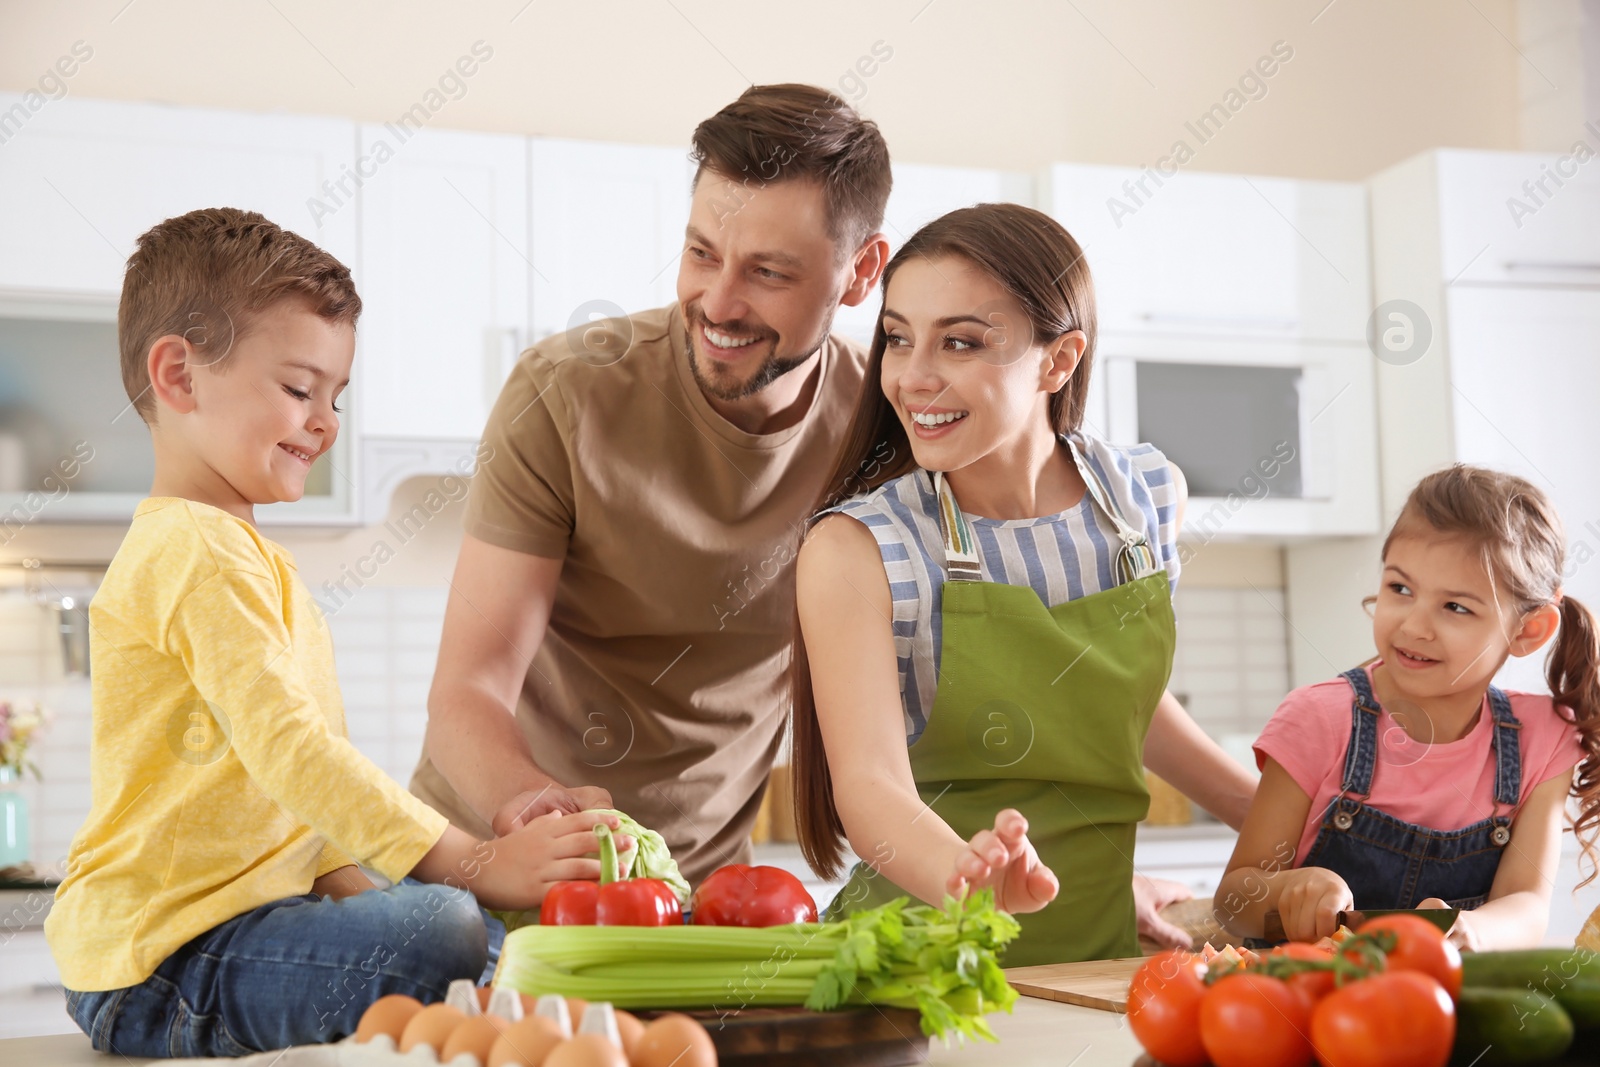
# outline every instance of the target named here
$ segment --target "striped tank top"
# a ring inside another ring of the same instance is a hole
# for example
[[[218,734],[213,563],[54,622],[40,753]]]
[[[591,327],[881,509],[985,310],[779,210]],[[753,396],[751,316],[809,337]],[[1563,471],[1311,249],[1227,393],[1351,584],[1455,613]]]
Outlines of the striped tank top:
[[[874,534],[887,575],[893,606],[892,619],[907,742],[912,745],[925,729],[933,704],[940,662],[945,551],[932,475],[920,469],[830,508],[860,521]],[[999,520],[964,513],[976,537],[983,581],[1030,586],[1048,607],[1115,587],[1118,538],[1115,526],[1086,492],[1080,503],[1062,513],[1034,518]],[[1126,521],[1146,536],[1175,591],[1180,567],[1176,541],[1177,490],[1164,455],[1150,444],[1118,447],[1077,432],[1071,437]]]

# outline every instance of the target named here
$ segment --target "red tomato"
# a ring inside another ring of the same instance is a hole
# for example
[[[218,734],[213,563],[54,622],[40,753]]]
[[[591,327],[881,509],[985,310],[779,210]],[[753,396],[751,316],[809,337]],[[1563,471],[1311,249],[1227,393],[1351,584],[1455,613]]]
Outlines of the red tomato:
[[[1429,975],[1398,969],[1353,982],[1322,999],[1312,1014],[1311,1035],[1320,1062],[1327,1067],[1444,1067],[1450,1056],[1456,1028],[1454,1004],[1445,989]]]
[[[1202,1002],[1208,992],[1203,980],[1207,968],[1201,958],[1189,952],[1171,950],[1152,957],[1139,968],[1130,983],[1127,1016],[1135,1036],[1150,1055],[1169,1067],[1204,1067],[1209,1061],[1199,1035],[1199,1013]]]
[[[1417,971],[1435,978],[1453,999],[1458,995],[1462,984],[1462,963],[1459,950],[1437,926],[1416,915],[1387,915],[1373,918],[1362,924],[1356,932],[1363,933],[1386,930],[1396,934],[1396,948],[1387,954],[1387,969]]]
[[[1287,979],[1287,984],[1304,998],[1309,1006],[1313,1008],[1320,999],[1333,991],[1335,987],[1335,975],[1331,970],[1302,972]],[[1314,945],[1297,942],[1288,942],[1271,950],[1269,955],[1318,962],[1331,961],[1333,953]]]
[[[556,883],[550,886],[540,909],[540,925],[594,925],[596,921],[596,911],[599,887],[595,881],[571,881]]]
[[[721,867],[710,875],[695,891],[690,901],[691,921],[697,925],[765,927],[795,923],[816,923],[819,917],[814,900],[797,877],[779,867],[735,864]]]
[[[1241,973],[1226,976],[1211,987],[1200,1006],[1199,1025],[1201,1040],[1215,1067],[1305,1067],[1311,1061],[1310,1022],[1311,1005],[1284,981],[1259,974]]]

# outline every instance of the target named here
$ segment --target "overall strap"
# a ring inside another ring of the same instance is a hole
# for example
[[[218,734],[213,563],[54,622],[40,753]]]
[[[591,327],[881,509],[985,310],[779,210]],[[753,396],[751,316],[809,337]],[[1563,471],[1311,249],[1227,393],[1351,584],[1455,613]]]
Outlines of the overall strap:
[[[1377,732],[1380,710],[1365,669],[1359,666],[1342,673],[1343,677],[1353,690],[1352,725],[1342,778],[1340,800],[1347,793],[1364,798],[1370,794],[1376,759]]]
[[[1521,786],[1520,737],[1521,725],[1513,713],[1508,695],[1497,687],[1491,685],[1488,690],[1494,721],[1494,747],[1496,755],[1496,801],[1502,805],[1515,806],[1519,803]]]

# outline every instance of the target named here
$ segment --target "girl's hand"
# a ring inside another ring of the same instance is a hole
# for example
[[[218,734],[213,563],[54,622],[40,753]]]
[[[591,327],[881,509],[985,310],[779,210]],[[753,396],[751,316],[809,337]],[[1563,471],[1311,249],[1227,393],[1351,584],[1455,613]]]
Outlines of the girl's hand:
[[[1334,872],[1323,868],[1307,867],[1282,872],[1276,876],[1282,886],[1278,900],[1278,909],[1286,937],[1292,941],[1314,942],[1337,932],[1339,912],[1353,909],[1353,895],[1345,881]]]
[[[1015,809],[1005,809],[996,815],[994,829],[977,832],[957,857],[945,890],[952,896],[961,896],[969,888],[994,887],[997,907],[1014,914],[1037,911],[1054,899],[1059,889],[1059,882],[1052,872],[1042,864],[1026,835],[1028,827],[1026,819]]]
[[[1483,951],[1485,947],[1478,932],[1474,927],[1470,911],[1463,910],[1458,915],[1453,925],[1447,934],[1447,939],[1464,951]],[[1446,909],[1450,907],[1442,898],[1427,898],[1417,905],[1417,910],[1436,909]]]

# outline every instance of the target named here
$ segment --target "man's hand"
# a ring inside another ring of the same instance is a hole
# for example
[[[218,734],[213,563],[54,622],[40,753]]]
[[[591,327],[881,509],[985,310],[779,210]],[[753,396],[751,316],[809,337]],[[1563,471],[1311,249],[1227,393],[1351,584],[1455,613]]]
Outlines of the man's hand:
[[[1160,917],[1160,911],[1171,904],[1192,898],[1192,892],[1187,886],[1174,881],[1150,878],[1137,874],[1132,878],[1139,937],[1154,942],[1163,948],[1191,950],[1193,943],[1192,934]]]
[[[615,807],[608,790],[597,787],[566,787],[552,783],[542,789],[520,792],[498,810],[490,823],[496,837],[502,837],[524,826],[538,816],[553,812],[572,814],[589,809]]]

